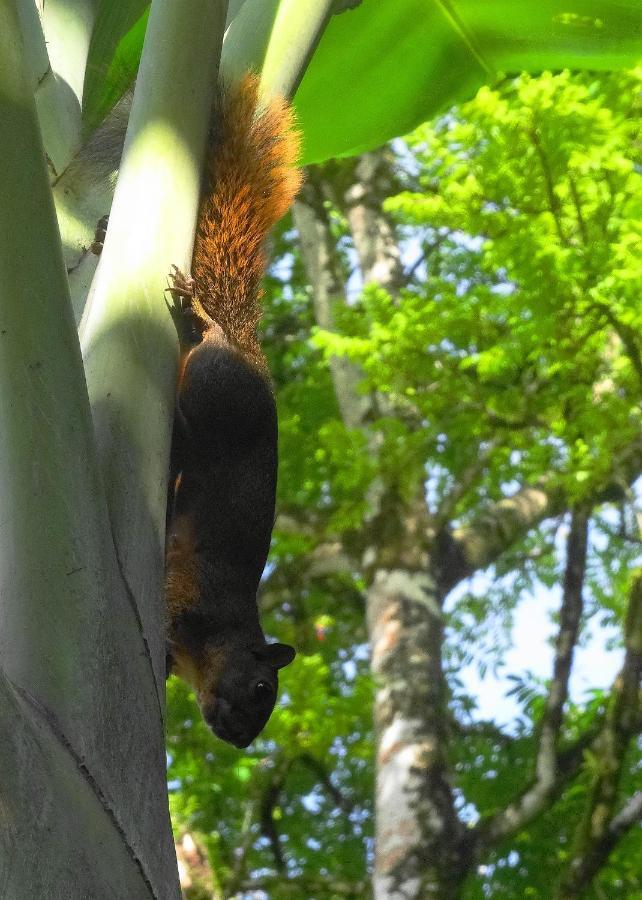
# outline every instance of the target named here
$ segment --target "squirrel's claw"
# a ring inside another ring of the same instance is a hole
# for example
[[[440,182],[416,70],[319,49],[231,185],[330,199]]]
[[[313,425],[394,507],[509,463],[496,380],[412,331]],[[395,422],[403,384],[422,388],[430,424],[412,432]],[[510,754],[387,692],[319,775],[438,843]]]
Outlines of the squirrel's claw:
[[[89,249],[95,255],[100,256],[102,252],[109,219],[109,215],[103,215],[98,221],[95,232],[94,239]]]
[[[188,349],[201,341],[202,337],[198,316],[195,311],[193,305],[195,301],[195,284],[191,275],[186,275],[173,264],[167,279],[167,287],[164,292],[172,297],[171,303],[166,300],[169,311],[174,321],[182,348]]]
[[[195,296],[195,288],[194,281],[191,275],[186,275],[176,266],[172,264],[170,273],[167,280],[168,284],[166,292],[171,294],[174,300],[180,302],[183,309],[189,308]]]

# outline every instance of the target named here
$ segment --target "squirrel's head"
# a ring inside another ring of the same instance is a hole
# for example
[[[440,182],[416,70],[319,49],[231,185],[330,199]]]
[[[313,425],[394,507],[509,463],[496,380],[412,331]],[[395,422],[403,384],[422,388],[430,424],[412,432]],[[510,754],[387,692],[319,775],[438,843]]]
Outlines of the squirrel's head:
[[[198,701],[205,721],[217,736],[239,748],[247,747],[259,734],[269,719],[275,704],[278,688],[278,670],[294,660],[295,652],[293,647],[280,643],[264,643],[253,646],[205,646],[203,654],[203,661],[200,666],[197,693]]]

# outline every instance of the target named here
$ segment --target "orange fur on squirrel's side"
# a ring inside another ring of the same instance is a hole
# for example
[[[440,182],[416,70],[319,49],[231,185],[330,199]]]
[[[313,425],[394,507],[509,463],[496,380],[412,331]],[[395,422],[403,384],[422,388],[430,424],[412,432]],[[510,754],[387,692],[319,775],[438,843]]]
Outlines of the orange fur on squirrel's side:
[[[213,320],[220,325],[226,337],[238,345],[244,355],[264,371],[265,363],[257,341],[256,328],[261,316],[259,301],[261,295],[260,282],[266,263],[263,245],[269,230],[287,211],[300,185],[301,176],[296,164],[299,148],[299,136],[293,127],[293,113],[286,101],[279,98],[272,100],[264,109],[259,106],[257,76],[247,75],[232,90],[222,92],[217,112],[215,141],[208,160],[205,190],[200,210],[192,264],[195,293],[194,310],[202,318]]]

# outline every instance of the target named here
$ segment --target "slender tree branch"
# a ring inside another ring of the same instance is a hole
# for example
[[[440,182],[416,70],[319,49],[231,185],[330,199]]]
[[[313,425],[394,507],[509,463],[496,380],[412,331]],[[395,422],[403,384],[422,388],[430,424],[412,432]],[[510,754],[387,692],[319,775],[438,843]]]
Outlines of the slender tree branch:
[[[345,297],[345,275],[336,251],[336,243],[332,235],[328,214],[324,204],[324,182],[317,169],[308,170],[304,185],[293,209],[294,221],[299,233],[303,262],[311,286],[315,319],[319,326],[331,332],[334,327],[333,305]],[[358,428],[369,415],[372,399],[360,395],[357,387],[362,378],[361,372],[348,359],[336,357],[330,360],[329,367],[341,415],[347,427]]]
[[[565,508],[565,497],[562,489],[544,480],[538,484],[524,487],[510,497],[501,500],[482,511],[473,522],[451,532],[444,527],[437,535],[435,560],[439,574],[440,588],[445,595],[458,583],[478,570],[490,565],[508,548],[543,520],[562,513]]]
[[[354,809],[353,805],[344,795],[341,791],[332,784],[326,767],[318,760],[308,753],[303,753],[297,759],[313,772],[332,798],[336,806],[340,809],[347,815]]]
[[[535,765],[535,778],[533,783],[516,799],[505,808],[481,824],[480,831],[485,834],[484,842],[493,845],[524,827],[544,809],[562,782],[570,760],[561,758],[559,746],[563,710],[568,694],[568,682],[583,608],[582,590],[585,573],[589,514],[588,509],[577,509],[573,512],[567,544],[567,553],[560,621],[556,642],[553,672],[541,725]]]
[[[245,812],[238,842],[234,850],[234,863],[231,874],[225,886],[225,897],[230,898],[236,895],[240,889],[240,885],[247,875],[247,860],[249,852],[257,835],[257,821],[261,816],[263,796],[263,789],[267,778],[268,789],[284,764],[281,756],[271,756],[265,758],[255,767],[245,806]]]
[[[404,279],[406,283],[410,282],[419,267],[429,259],[434,253],[438,251],[445,242],[451,235],[451,231],[440,229],[436,236],[435,240],[425,246],[424,250],[410,266],[404,271]]]
[[[641,358],[637,332],[619,320],[610,307],[605,303],[594,300],[592,306],[602,314],[611,325],[622,342],[623,346],[641,385],[642,383],[642,360]]]
[[[580,771],[587,751],[593,748],[599,736],[602,725],[602,719],[598,717],[579,737],[559,751],[557,757],[554,783],[550,785],[546,797],[540,801],[537,777],[534,778],[517,800],[504,810],[491,817],[481,820],[475,828],[471,830],[469,839],[472,847],[475,861],[479,859],[503,840],[521,830],[559,798],[569,783]]]
[[[549,160],[544,149],[539,133],[534,126],[528,130],[528,135],[539,159],[542,173],[544,179],[545,187],[550,213],[552,214],[558,236],[562,245],[567,246],[569,242],[563,230],[560,215],[560,202],[555,192],[553,178]]]
[[[499,726],[491,720],[483,720],[467,723],[463,723],[453,717],[450,721],[450,727],[453,732],[458,735],[465,738],[484,738],[491,742],[507,749],[513,745],[515,738],[511,735],[503,732]]]
[[[246,876],[247,857],[255,837],[254,825],[258,804],[258,797],[250,797],[246,803],[244,817],[238,843],[234,851],[234,864],[232,873],[225,887],[225,898],[231,898],[236,894],[242,879]]]
[[[460,582],[475,572],[492,564],[508,549],[542,521],[565,513],[569,502],[563,489],[550,478],[544,478],[536,484],[523,487],[513,495],[488,506],[477,515],[474,520],[452,531],[444,527],[438,534],[434,553],[441,591],[446,594]],[[612,482],[592,498],[592,505],[618,500],[625,496],[629,485],[636,479],[642,469],[642,443],[636,442],[631,444],[621,458],[614,461]]]
[[[603,179],[609,191],[609,201],[607,205],[605,215],[601,216],[602,222],[602,232],[604,236],[608,238],[608,227],[613,211],[615,207],[616,193],[611,173],[607,170],[603,169],[602,172]]]
[[[478,455],[470,466],[461,473],[452,489],[442,500],[433,517],[434,529],[439,532],[450,519],[457,504],[461,499],[480,477],[492,454],[498,446],[499,441],[491,440]]]
[[[631,827],[639,822],[642,818],[642,791],[638,791],[627,801],[618,814],[613,817],[609,827],[609,833],[614,841],[618,840],[626,834]]]
[[[364,284],[375,282],[392,294],[396,294],[405,281],[399,248],[391,221],[382,211],[382,198],[389,196],[391,188],[391,165],[390,152],[386,147],[363,154],[354,165],[352,182],[345,192],[340,203],[348,220],[358,258]]]
[[[262,797],[260,815],[262,832],[269,841],[277,872],[282,874],[285,870],[285,861],[281,847],[279,834],[274,813],[279,803],[280,792],[283,786],[283,776],[269,784]]]
[[[632,798],[619,816],[613,815],[626,752],[631,739],[639,728],[639,707],[640,681],[642,674],[642,572],[638,572],[633,580],[625,629],[625,656],[622,668],[613,686],[605,726],[596,744],[594,756],[596,769],[584,815],[577,829],[572,856],[557,893],[557,900],[571,900],[581,894],[590,884],[595,875],[604,864],[616,843],[642,813],[640,794]]]
[[[568,696],[568,684],[583,608],[582,594],[586,563],[589,509],[576,509],[572,514],[570,529],[567,542],[567,553],[559,627],[555,650],[553,677],[550,685],[542,722],[536,770],[538,780],[543,784],[549,780],[553,780],[557,761],[558,743],[562,722],[563,708]]]
[[[583,216],[581,205],[581,202],[574,177],[570,172],[569,175],[569,179],[571,194],[575,208],[578,225],[584,246],[589,246],[589,237],[586,222]]]
[[[266,877],[248,880],[239,884],[239,891],[246,892],[265,891],[269,896],[272,890],[278,888],[279,893],[298,899],[305,896],[328,896],[337,895],[352,898],[362,898],[368,895],[368,885],[364,882],[351,882],[319,876],[300,875],[302,876],[284,879],[280,877]]]

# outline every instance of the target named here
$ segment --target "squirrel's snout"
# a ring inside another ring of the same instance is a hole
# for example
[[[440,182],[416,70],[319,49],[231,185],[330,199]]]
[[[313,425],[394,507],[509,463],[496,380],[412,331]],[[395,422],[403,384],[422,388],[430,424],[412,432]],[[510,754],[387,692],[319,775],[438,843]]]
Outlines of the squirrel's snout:
[[[208,726],[216,736],[240,749],[248,746],[254,738],[254,734],[249,735],[245,726],[237,722],[231,705],[226,699],[213,697],[208,699],[207,703],[202,705],[203,716]]]

